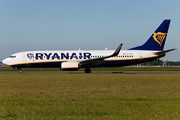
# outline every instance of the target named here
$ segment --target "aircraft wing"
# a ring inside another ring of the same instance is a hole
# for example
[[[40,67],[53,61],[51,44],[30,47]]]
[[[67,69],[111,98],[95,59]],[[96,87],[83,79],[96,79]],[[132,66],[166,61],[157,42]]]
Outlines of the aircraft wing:
[[[85,60],[79,62],[79,65],[96,65],[100,64],[104,62],[104,59],[116,56],[118,55],[120,51],[123,44],[120,44],[119,46],[113,54],[108,56],[97,58]]]
[[[168,50],[167,50],[159,52],[156,52],[153,54],[157,55],[161,55],[166,54],[166,53],[177,49],[170,49]]]

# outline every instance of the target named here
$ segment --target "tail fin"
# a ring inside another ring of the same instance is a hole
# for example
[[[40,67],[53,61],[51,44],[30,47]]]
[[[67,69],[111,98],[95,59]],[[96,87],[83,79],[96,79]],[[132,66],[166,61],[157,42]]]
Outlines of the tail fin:
[[[129,49],[130,50],[154,50],[163,51],[165,42],[166,41],[166,37],[167,35],[170,22],[170,20],[164,20],[161,24],[156,30],[144,44],[140,46]]]

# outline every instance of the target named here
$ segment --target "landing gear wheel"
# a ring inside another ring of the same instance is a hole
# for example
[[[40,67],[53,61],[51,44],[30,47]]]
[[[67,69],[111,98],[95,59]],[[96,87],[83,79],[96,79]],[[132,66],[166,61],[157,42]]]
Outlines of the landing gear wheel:
[[[91,69],[87,68],[85,69],[85,73],[91,73]]]

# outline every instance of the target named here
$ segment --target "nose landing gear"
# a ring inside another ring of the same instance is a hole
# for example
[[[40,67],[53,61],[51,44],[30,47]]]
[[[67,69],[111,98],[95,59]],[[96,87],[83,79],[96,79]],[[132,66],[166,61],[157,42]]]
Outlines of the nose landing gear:
[[[22,71],[20,67],[13,67],[13,69],[18,69],[20,74],[21,72],[22,74]]]
[[[20,75],[22,72],[21,67],[19,70]]]

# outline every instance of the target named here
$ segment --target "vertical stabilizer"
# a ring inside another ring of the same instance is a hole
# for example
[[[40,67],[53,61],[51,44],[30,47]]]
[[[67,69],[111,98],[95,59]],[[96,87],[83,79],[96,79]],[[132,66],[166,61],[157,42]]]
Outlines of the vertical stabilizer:
[[[129,49],[130,50],[152,50],[163,51],[165,42],[166,40],[167,35],[170,22],[170,20],[164,20],[161,24],[156,30],[144,44],[140,46]]]

